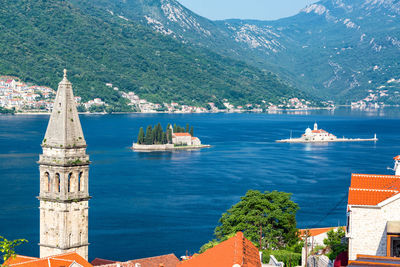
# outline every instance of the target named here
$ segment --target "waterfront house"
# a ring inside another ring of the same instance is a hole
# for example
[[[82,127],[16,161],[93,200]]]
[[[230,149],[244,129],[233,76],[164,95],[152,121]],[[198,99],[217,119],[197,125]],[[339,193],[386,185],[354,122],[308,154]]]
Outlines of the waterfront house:
[[[349,190],[347,212],[347,235],[349,242],[349,260],[356,260],[357,255],[364,255],[394,257],[400,257],[400,174],[399,164],[400,158],[398,155],[395,159],[395,167],[396,175],[353,174],[351,178],[351,184]]]

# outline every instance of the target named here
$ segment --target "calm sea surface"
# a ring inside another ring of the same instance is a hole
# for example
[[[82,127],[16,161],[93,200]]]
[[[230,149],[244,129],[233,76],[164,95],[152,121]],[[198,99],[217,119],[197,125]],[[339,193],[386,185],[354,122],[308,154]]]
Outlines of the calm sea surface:
[[[160,114],[96,115],[80,115],[91,161],[89,181],[91,194],[89,223],[90,260],[96,257],[117,260],[125,260],[171,253],[179,255],[197,252],[200,246],[213,238],[213,231],[222,213],[236,203],[249,189],[266,190],[279,190],[293,193],[293,199],[301,206],[297,218],[299,228],[345,225],[347,194],[351,173],[366,173],[393,174],[387,167],[393,167],[392,157],[400,153],[400,110],[393,109],[377,112],[364,113],[341,109],[334,112],[316,111],[308,113],[275,115],[261,114],[202,114],[182,115]],[[30,242],[18,248],[18,253],[38,257],[39,225],[38,195],[39,187],[38,156],[41,152],[40,145],[47,126],[48,116],[40,115],[0,116],[0,234],[10,239],[25,238]],[[140,126],[154,125],[159,122],[165,127],[169,123],[194,125],[194,133],[206,144],[211,144],[212,148],[195,151],[148,153],[135,153],[128,148],[136,138]],[[375,132],[380,140],[376,142],[309,144],[275,144],[276,139],[288,138],[292,129],[294,137],[301,135],[307,126],[311,127],[316,120],[321,128],[340,136],[371,138]]]

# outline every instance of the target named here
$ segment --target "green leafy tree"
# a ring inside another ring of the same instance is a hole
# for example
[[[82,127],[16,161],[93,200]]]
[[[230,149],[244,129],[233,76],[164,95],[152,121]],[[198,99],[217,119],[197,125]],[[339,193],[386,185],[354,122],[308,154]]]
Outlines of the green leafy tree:
[[[153,126],[149,125],[146,130],[145,140],[145,144],[147,145],[151,145],[153,144],[152,137],[152,127]]]
[[[173,126],[173,132],[179,132],[176,130],[178,130],[177,126],[175,123]]]
[[[189,131],[189,124],[187,122],[185,132],[188,133]]]
[[[261,241],[263,248],[272,249],[279,249],[288,247],[298,243],[299,239],[298,234],[298,230],[296,227],[296,213],[299,208],[297,204],[291,200],[291,194],[289,193],[274,191],[270,192],[266,191],[262,193],[256,190],[249,190],[244,197],[241,197],[241,201],[230,208],[227,212],[223,214],[219,221],[220,225],[215,228],[215,236],[220,240],[229,235],[237,232],[242,231],[247,238],[259,246],[261,235]]]
[[[345,236],[345,232],[343,228],[339,227],[335,232],[334,228],[327,232],[327,238],[323,240],[324,244],[328,247],[329,247],[331,251],[328,255],[329,259],[333,260],[336,259],[337,255],[344,251],[348,250],[348,244],[346,243],[342,243],[342,240]]]
[[[15,252],[15,248],[25,242],[29,242],[28,241],[24,239],[8,240],[5,238],[1,236],[0,237],[0,251],[2,254],[4,263],[11,257],[15,257],[16,253]],[[3,263],[2,267],[3,266],[5,266]]]
[[[87,112],[87,110],[85,106],[81,104],[79,105],[77,105],[77,111],[80,112]]]
[[[140,127],[138,137],[137,143],[139,144],[143,144],[144,142],[144,132],[143,127]]]
[[[193,138],[194,135],[193,132],[193,125],[190,129],[190,134]]]

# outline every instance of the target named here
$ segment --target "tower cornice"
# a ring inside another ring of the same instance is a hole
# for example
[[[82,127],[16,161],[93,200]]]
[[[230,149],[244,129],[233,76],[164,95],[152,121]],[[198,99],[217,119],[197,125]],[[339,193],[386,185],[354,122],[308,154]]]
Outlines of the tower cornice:
[[[41,201],[53,202],[58,203],[73,203],[78,202],[91,200],[92,196],[83,197],[79,197],[67,199],[57,199],[44,197],[38,196],[36,198]]]

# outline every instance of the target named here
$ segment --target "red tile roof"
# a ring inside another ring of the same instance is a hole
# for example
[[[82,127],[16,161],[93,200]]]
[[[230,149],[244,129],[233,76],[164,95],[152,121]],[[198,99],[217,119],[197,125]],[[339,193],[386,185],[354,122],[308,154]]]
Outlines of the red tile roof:
[[[135,267],[135,264],[139,263],[142,267],[161,267],[159,266],[168,267],[176,267],[179,262],[179,259],[173,254],[167,254],[169,255],[164,255],[160,256],[145,258],[140,259],[132,260],[125,262],[115,262],[111,264],[102,265],[98,265],[98,266],[109,267],[115,267],[118,265],[122,267]]]
[[[99,258],[95,258],[91,263],[93,266],[97,266],[111,264],[116,262],[117,261],[108,260]]]
[[[327,227],[325,228],[318,228],[304,229],[300,229],[300,236],[305,236],[306,231],[308,231],[309,236],[316,236],[327,232],[331,230],[332,229],[336,229],[339,227]],[[342,227],[342,229],[345,229],[345,227]]]
[[[235,236],[219,244],[214,247],[209,249],[203,253],[193,257],[191,259],[182,262],[177,265],[177,267],[231,267],[236,264],[238,264],[242,267],[261,267],[261,263],[258,250],[249,240],[245,238],[242,232],[238,232]]]
[[[317,130],[312,130],[312,133],[327,133],[325,130],[321,129]]]
[[[190,133],[173,133],[173,135],[178,136],[191,136]]]
[[[70,266],[75,262],[85,267],[94,267],[89,263],[85,259],[75,252],[70,252],[63,254],[42,258],[37,258],[18,255],[14,258],[10,258],[6,263],[7,266],[12,267],[66,267]]]
[[[348,205],[377,205],[383,201],[391,197],[400,193],[400,176],[390,175],[379,175],[357,174],[352,174],[351,183],[349,190],[348,201]]]
[[[400,160],[400,155],[397,155],[397,156],[392,159],[396,160]]]

